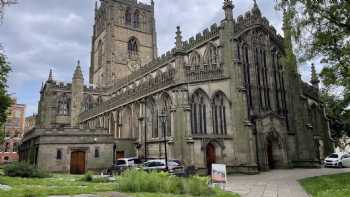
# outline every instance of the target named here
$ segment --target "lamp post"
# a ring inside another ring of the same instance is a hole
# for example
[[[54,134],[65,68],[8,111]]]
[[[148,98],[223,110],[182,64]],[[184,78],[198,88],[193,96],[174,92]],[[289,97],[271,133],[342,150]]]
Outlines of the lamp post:
[[[167,115],[164,111],[165,110],[163,110],[159,117],[161,121],[163,130],[164,141],[165,157],[165,163],[166,167],[165,169],[167,172],[169,168],[168,167],[168,162],[167,147],[167,141],[166,137],[167,137],[166,133],[166,129]]]

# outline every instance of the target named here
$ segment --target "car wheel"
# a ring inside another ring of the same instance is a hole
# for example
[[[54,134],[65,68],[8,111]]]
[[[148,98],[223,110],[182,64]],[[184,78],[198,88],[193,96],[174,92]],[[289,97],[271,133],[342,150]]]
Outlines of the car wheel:
[[[343,167],[342,163],[338,163],[338,167],[340,168],[344,168]]]

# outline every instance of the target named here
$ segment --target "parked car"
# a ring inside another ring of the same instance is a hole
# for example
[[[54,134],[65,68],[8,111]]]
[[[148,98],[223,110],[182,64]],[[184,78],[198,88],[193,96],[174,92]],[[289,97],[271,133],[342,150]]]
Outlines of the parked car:
[[[343,154],[342,163],[342,167],[350,168],[350,154],[345,154],[344,156]]]
[[[336,167],[341,168],[346,167],[350,167],[350,154],[342,153],[334,153],[325,158],[325,159],[324,163],[325,167]]]
[[[143,166],[143,170],[148,171],[166,171],[166,163],[164,159],[158,159],[156,160],[149,160],[145,162]],[[179,175],[183,174],[184,172],[184,167],[174,160],[169,160],[168,163],[168,171],[170,174]]]
[[[119,175],[123,172],[128,169],[141,167],[143,163],[142,162],[140,159],[136,158],[121,158],[117,160],[116,163],[111,166],[108,170],[108,174],[113,174],[115,173]]]

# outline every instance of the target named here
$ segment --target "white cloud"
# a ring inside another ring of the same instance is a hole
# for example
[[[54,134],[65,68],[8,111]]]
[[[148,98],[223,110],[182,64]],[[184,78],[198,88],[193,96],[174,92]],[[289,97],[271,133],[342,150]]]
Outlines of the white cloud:
[[[90,47],[92,31],[92,27],[94,20],[94,0],[24,0],[17,5],[7,8],[4,23],[0,28],[0,34],[2,35],[0,39],[6,49],[6,53],[13,67],[13,72],[10,76],[9,84],[11,92],[16,92],[19,101],[29,104],[28,111],[28,115],[31,115],[38,99],[41,81],[46,80],[50,67],[54,67],[54,74],[56,79],[70,81],[75,65],[77,59],[81,60],[86,80],[87,81],[90,56]],[[160,54],[174,47],[176,26],[180,25],[185,39],[195,35],[214,23],[220,24],[224,14],[222,7],[223,0],[212,0],[208,1],[198,0],[156,0],[156,15],[158,39],[158,45]],[[258,2],[263,14],[270,20],[279,32],[281,28],[281,15],[273,9],[275,0],[262,0]],[[235,6],[234,15],[244,14],[246,11],[250,10],[253,4],[253,0],[234,0]],[[142,0],[142,2],[150,3],[150,0]]]

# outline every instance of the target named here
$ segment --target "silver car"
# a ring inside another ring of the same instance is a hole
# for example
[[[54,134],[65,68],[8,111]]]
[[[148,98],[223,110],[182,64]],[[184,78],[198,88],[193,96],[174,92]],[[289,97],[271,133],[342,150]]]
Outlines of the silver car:
[[[350,167],[350,156],[349,154],[341,153],[333,153],[326,158],[324,162],[325,167],[336,167],[341,168],[346,167]]]

